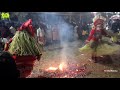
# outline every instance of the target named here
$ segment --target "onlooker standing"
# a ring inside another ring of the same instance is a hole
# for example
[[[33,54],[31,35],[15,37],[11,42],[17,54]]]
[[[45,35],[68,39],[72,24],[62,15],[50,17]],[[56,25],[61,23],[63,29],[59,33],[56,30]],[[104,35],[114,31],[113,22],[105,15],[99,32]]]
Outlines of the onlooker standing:
[[[57,45],[57,43],[61,42],[60,41],[59,29],[58,29],[57,25],[54,25],[52,29],[52,38],[54,47],[58,46]]]
[[[8,52],[0,52],[0,77],[1,79],[6,78],[19,78],[20,76],[20,71],[17,69],[15,61],[12,57]]]

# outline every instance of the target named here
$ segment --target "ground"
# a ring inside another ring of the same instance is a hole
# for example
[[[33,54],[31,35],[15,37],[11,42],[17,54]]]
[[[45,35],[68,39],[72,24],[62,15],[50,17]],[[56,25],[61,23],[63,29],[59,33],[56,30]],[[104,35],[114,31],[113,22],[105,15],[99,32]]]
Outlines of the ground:
[[[117,52],[112,55],[111,58],[113,62],[114,63],[107,63],[103,61],[102,63],[94,63],[90,61],[91,59],[91,57],[87,55],[83,54],[80,51],[79,53],[79,48],[83,46],[83,43],[80,41],[75,41],[66,45],[63,45],[63,47],[59,49],[60,48],[51,50],[46,49],[46,50],[43,54],[40,61],[36,61],[31,77],[36,77],[40,75],[41,75],[41,70],[44,70],[49,67],[57,67],[60,63],[66,61],[64,62],[74,63],[80,66],[85,65],[87,66],[87,71],[91,72],[87,74],[83,76],[85,77],[83,78],[120,78],[120,58],[119,60],[120,56],[120,51]],[[107,72],[104,70],[115,70],[118,72]],[[79,76],[79,75],[75,78],[82,78],[80,77]]]

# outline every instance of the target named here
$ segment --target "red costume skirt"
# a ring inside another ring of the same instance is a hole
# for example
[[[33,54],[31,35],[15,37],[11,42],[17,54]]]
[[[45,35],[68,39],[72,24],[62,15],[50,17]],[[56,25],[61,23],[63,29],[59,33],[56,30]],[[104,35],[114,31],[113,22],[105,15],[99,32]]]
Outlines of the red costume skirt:
[[[35,57],[30,55],[31,56],[13,56],[13,57],[15,60],[18,70],[20,70],[20,78],[25,78],[30,75],[33,69],[34,64],[36,59]]]

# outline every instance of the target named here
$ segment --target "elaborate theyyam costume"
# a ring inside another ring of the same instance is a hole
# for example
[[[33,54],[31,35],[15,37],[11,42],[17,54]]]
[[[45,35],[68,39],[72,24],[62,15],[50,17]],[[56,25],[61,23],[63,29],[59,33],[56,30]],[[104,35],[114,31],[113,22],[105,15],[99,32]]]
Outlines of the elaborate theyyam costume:
[[[104,55],[110,55],[114,53],[116,51],[120,49],[120,46],[119,46],[115,44],[114,45],[105,39],[105,36],[109,36],[107,32],[104,28],[105,20],[105,18],[100,15],[97,15],[93,20],[94,26],[90,32],[88,39],[86,41],[86,45],[79,49],[80,51],[81,52],[92,55],[92,60],[96,61],[97,57]]]

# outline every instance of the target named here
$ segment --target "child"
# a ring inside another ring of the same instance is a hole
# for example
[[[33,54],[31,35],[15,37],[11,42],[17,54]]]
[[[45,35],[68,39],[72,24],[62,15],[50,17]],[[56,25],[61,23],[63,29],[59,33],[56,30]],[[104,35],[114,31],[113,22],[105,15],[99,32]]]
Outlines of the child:
[[[114,45],[113,47],[113,45],[109,45],[109,42],[108,42],[102,39],[105,38],[102,36],[108,36],[108,34],[106,30],[105,32],[104,26],[105,18],[99,15],[100,16],[97,16],[95,17],[93,22],[94,24],[94,28],[92,29],[88,38],[86,41],[87,44],[83,47],[79,49],[81,50],[79,51],[86,52],[88,55],[88,53],[92,54],[92,60],[95,62],[97,62],[97,57],[104,55],[107,55],[114,54],[112,53],[116,51],[119,50],[119,46],[118,45]]]

